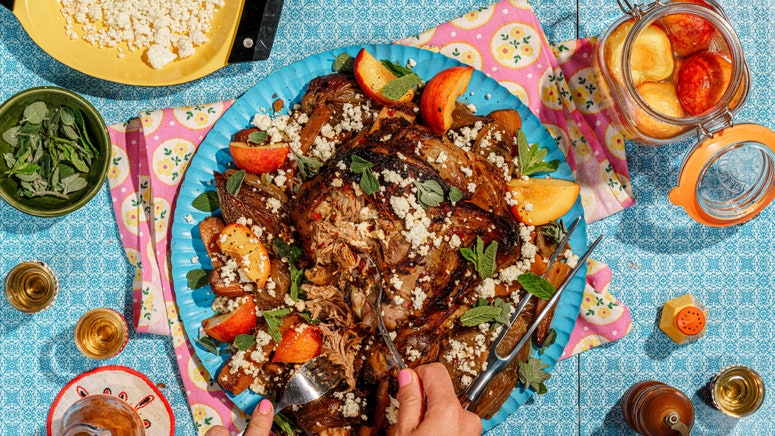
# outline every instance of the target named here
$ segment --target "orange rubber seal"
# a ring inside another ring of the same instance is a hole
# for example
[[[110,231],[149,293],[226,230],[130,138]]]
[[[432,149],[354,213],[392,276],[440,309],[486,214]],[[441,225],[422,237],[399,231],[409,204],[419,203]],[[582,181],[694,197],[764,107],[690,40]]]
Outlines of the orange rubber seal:
[[[680,310],[676,316],[675,320],[678,330],[683,334],[691,336],[701,333],[705,327],[706,323],[706,318],[704,312],[698,308],[693,306],[689,306]]]
[[[735,225],[748,221],[754,217],[770,204],[775,197],[775,189],[770,189],[756,202],[752,204],[733,217],[726,219],[709,213],[703,209],[698,198],[698,186],[702,175],[706,168],[724,149],[738,144],[754,142],[765,146],[775,153],[775,132],[765,127],[754,124],[739,124],[722,130],[706,140],[695,148],[686,159],[680,173],[678,185],[669,192],[669,199],[673,204],[683,207],[694,220],[705,225],[719,227]]]

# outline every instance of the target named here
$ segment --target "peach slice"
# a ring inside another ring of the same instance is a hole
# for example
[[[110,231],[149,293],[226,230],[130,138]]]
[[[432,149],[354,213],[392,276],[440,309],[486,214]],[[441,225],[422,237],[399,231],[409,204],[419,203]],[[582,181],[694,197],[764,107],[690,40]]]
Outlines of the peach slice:
[[[656,112],[665,115],[677,118],[683,118],[686,114],[678,99],[675,87],[671,82],[646,82],[638,87],[637,89],[643,100],[647,104]],[[684,127],[669,124],[656,119],[642,111],[636,110],[633,117],[633,120],[638,129],[644,134],[653,138],[664,139],[674,137],[681,133]]]
[[[297,363],[303,363],[319,355],[321,351],[322,337],[319,327],[303,323],[285,331],[276,349],[272,359],[273,362]]]
[[[275,172],[287,162],[290,149],[289,143],[278,143],[254,146],[247,142],[231,142],[229,145],[229,150],[235,165],[239,168],[252,173],[258,174]]]
[[[732,64],[719,54],[712,52],[700,52],[689,57],[682,64],[678,76],[676,87],[678,99],[687,113],[694,115],[702,114],[714,106],[722,97],[730,83],[732,71]]]
[[[201,238],[212,264],[216,268],[223,265],[220,256],[222,252],[217,242],[221,232],[226,225],[220,217],[212,216],[208,216],[199,225],[199,230]]]
[[[355,79],[362,91],[369,97],[384,105],[393,105],[410,101],[414,98],[415,92],[412,87],[407,91],[397,100],[392,100],[385,97],[382,93],[384,86],[396,79],[395,75],[377,59],[365,49],[361,49],[354,60],[353,71]]]
[[[580,186],[574,182],[560,179],[546,178],[531,178],[527,179],[511,179],[508,183],[506,189],[516,203],[509,208],[516,219],[525,224],[532,225],[541,225],[560,218],[572,208],[575,203],[580,191]]]
[[[647,81],[659,81],[670,77],[674,69],[674,60],[670,40],[665,30],[656,24],[651,24],[642,30],[635,40],[630,52],[630,66],[634,85],[637,86]],[[624,42],[634,24],[634,20],[628,20],[619,25],[609,36],[605,44],[604,53],[604,59],[609,70],[618,81],[623,82],[622,63],[622,55]]]
[[[474,70],[472,66],[455,66],[440,72],[428,81],[422,93],[420,101],[420,110],[424,124],[433,132],[437,134],[444,134],[452,124],[452,113],[455,107],[457,98],[466,91]]]
[[[213,316],[202,321],[202,325],[207,335],[221,342],[230,343],[240,334],[249,334],[256,325],[257,321],[256,308],[253,298],[249,296],[244,301],[238,308],[230,312]]]
[[[710,44],[711,39],[715,31],[714,25],[704,18],[694,14],[684,13],[676,13],[665,16],[661,20],[671,40],[673,49],[678,56],[686,56],[701,50],[707,50]],[[707,3],[701,0],[683,0],[685,1],[708,7]]]
[[[252,231],[247,227],[241,224],[233,223],[224,227],[218,239],[218,244],[222,252],[230,256],[235,259],[248,279],[254,282],[258,288],[263,288],[269,276],[271,268],[271,261],[264,246]]]

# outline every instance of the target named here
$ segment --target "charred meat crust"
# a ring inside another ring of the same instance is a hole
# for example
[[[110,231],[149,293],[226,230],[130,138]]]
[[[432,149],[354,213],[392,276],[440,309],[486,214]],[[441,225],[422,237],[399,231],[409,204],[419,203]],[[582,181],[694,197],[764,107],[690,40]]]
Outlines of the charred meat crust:
[[[515,130],[521,126],[519,114],[512,110],[496,111],[487,116],[477,116],[459,104],[454,113],[451,133],[439,136],[412,121],[417,113],[415,103],[386,108],[393,112],[374,120],[379,105],[365,97],[351,75],[333,74],[311,80],[299,110],[309,117],[300,134],[300,151],[306,155],[324,126],[340,123],[345,105],[366,105],[362,130],[338,133],[335,153],[321,168],[317,175],[299,185],[293,196],[287,183],[281,188],[248,173],[238,195],[230,194],[225,183],[234,170],[214,174],[224,222],[228,224],[246,218],[263,229],[259,237],[272,258],[272,281],[278,286],[274,298],[256,292],[257,307],[265,310],[281,306],[290,285],[288,265],[276,257],[271,245],[274,237],[301,243],[306,282],[302,287],[307,312],[320,322],[324,353],[347,371],[342,384],[317,401],[300,407],[292,413],[306,433],[313,434],[345,428],[360,428],[361,434],[375,434],[385,429],[385,408],[396,389],[394,381],[397,369],[388,350],[376,333],[376,318],[360,280],[368,274],[364,254],[372,258],[382,271],[384,292],[382,306],[386,327],[396,333],[394,344],[413,366],[438,360],[448,366],[456,392],[464,391],[472,374],[460,370],[453,352],[461,343],[486,348],[495,336],[476,327],[462,327],[456,320],[481,297],[478,289],[483,281],[472,263],[462,257],[460,247],[472,247],[480,236],[486,245],[497,240],[496,271],[514,265],[521,259],[523,239],[506,205],[505,179],[514,173]],[[516,385],[518,360],[527,360],[528,345],[511,365],[494,379],[475,411],[486,418],[496,413]],[[220,373],[219,382],[235,393],[248,388],[252,380],[265,386],[281,386],[288,373],[282,364],[263,363],[263,374],[254,378],[230,372],[231,359]],[[521,313],[499,351],[503,356],[515,345],[535,316],[532,303]],[[381,189],[369,196],[360,186],[362,173],[351,170],[354,156],[369,162]],[[344,392],[352,393],[369,403],[370,416],[343,416]],[[419,205],[418,184],[433,181],[444,191],[443,202]],[[476,354],[474,365],[478,372],[487,352]],[[454,187],[463,197],[452,204],[448,195]],[[415,233],[415,221],[423,221],[422,238]],[[507,297],[513,289],[507,286],[495,295]],[[464,135],[470,145],[463,147],[458,142]],[[546,243],[538,246],[545,256]],[[401,199],[404,208],[398,207],[395,199]]]

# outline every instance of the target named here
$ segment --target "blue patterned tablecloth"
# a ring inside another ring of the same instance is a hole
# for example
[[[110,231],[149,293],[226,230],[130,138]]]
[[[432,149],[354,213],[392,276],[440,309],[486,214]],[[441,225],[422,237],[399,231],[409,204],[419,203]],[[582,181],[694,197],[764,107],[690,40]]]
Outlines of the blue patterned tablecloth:
[[[549,392],[530,401],[491,434],[633,434],[622,420],[618,399],[631,384],[644,379],[659,379],[686,392],[692,400],[697,413],[694,434],[775,435],[775,396],[769,395],[759,413],[739,420],[726,417],[709,406],[707,383],[720,368],[738,362],[760,371],[769,387],[775,387],[775,208],[770,207],[753,222],[721,230],[698,225],[666,200],[687,143],[655,148],[628,146],[627,153],[638,205],[590,226],[589,236],[608,235],[594,255],[614,270],[611,292],[631,308],[635,327],[625,339],[559,363],[548,384]],[[45,435],[45,420],[53,398],[70,379],[85,371],[106,364],[118,364],[137,369],[162,386],[175,414],[178,435],[194,435],[195,429],[174,364],[170,339],[132,333],[125,352],[103,363],[82,358],[72,342],[73,326],[82,313],[93,307],[106,306],[131,314],[131,284],[133,273],[121,248],[107,186],[86,206],[65,218],[39,219],[22,214],[4,203],[0,204],[0,277],[18,262],[33,258],[47,261],[62,280],[62,291],[51,310],[32,316],[19,314],[0,300],[0,435]],[[109,124],[124,121],[144,110],[234,98],[278,67],[334,47],[373,42],[387,42],[411,35],[492,2],[487,0],[365,1],[333,0],[286,0],[272,56],[267,61],[230,66],[191,84],[160,88],[122,86],[88,77],[53,60],[31,42],[11,13],[0,10],[0,100],[32,86],[53,85],[76,90],[94,103]],[[775,35],[775,4],[772,0],[752,2],[737,0],[722,2],[739,33],[754,75],[751,98],[737,119],[775,127],[773,67],[770,43]],[[533,4],[551,42],[598,34],[620,15],[616,2],[605,0],[534,0]],[[675,346],[655,325],[665,300],[691,292],[711,309],[707,337],[688,346]]]

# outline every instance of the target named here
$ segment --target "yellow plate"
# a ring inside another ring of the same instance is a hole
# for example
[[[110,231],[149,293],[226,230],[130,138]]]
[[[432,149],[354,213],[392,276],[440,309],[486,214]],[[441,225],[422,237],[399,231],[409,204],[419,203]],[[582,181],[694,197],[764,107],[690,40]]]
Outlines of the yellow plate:
[[[72,39],[66,34],[64,17],[61,12],[61,4],[56,0],[17,0],[13,6],[13,13],[34,42],[55,59],[75,69],[91,76],[118,83],[143,86],[163,86],[183,83],[198,79],[221,68],[226,65],[242,12],[243,1],[227,0],[214,14],[208,34],[209,41],[195,48],[195,53],[187,58],[174,60],[160,69],[154,69],[144,59],[145,49],[132,51],[124,44],[114,47],[100,48],[81,39]],[[118,46],[126,56],[118,58]]]

